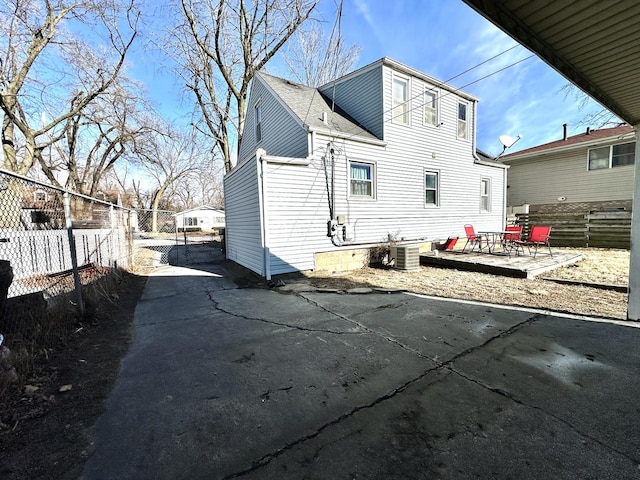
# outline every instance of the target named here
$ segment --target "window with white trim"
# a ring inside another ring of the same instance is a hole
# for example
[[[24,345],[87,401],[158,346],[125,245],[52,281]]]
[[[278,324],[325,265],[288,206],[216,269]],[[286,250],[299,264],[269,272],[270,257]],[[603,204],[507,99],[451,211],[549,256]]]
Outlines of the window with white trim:
[[[198,218],[196,217],[184,217],[183,220],[183,226],[198,226]]]
[[[431,90],[429,87],[425,87],[424,98],[424,124],[436,126],[438,121],[437,99],[437,95],[435,91]]]
[[[439,206],[439,173],[434,171],[425,171],[425,206]]]
[[[262,111],[260,101],[255,104],[254,108],[255,130],[256,142],[260,142],[262,138]]]
[[[468,139],[469,132],[468,131],[468,115],[467,113],[468,107],[467,103],[458,102],[458,113],[457,130],[457,134],[458,138],[463,139]]]
[[[375,198],[375,164],[356,162],[349,162],[349,174],[350,188],[349,193],[351,197],[366,198]]]
[[[393,105],[392,114],[392,121],[395,123],[409,125],[409,100],[408,96],[409,92],[409,80],[405,78],[395,76],[393,77],[392,98]]]
[[[635,141],[627,143],[589,149],[588,154],[588,170],[594,170],[605,169],[635,164]]]
[[[481,212],[491,212],[490,194],[491,196],[491,180],[488,178],[481,178],[480,206]]]

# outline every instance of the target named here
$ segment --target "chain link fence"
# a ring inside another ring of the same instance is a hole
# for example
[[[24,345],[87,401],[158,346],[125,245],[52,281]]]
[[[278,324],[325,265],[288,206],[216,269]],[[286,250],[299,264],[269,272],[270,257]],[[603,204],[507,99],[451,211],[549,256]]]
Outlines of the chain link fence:
[[[82,312],[83,304],[81,289],[123,267],[128,268],[133,265],[131,226],[134,218],[130,210],[116,206],[118,193],[103,192],[101,200],[75,194],[0,169],[0,333],[12,337],[32,337],[43,330],[49,310],[58,303],[71,304]]]
[[[151,268],[169,265],[192,265],[210,261],[213,249],[220,247],[218,231],[198,229],[194,231],[177,226],[175,212],[156,210],[135,210],[119,207],[119,192],[99,192],[100,199],[76,194],[0,169],[0,333],[4,338],[4,345],[0,342],[0,352],[20,351],[34,358],[63,341],[82,319],[85,305],[93,307],[97,296],[108,295],[109,287],[122,273],[121,268],[140,274]],[[3,355],[0,359],[0,394],[10,369]]]

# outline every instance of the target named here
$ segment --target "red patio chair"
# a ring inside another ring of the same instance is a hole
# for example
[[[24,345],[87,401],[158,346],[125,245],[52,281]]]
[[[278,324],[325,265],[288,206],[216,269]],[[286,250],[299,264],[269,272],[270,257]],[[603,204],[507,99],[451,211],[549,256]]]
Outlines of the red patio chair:
[[[464,252],[469,244],[471,244],[471,248],[470,252],[473,252],[474,248],[478,248],[481,253],[484,246],[489,247],[488,238],[482,236],[475,233],[475,230],[473,226],[469,224],[464,226],[467,241],[461,252]]]
[[[531,247],[534,247],[534,259],[537,254],[537,251],[540,246],[546,246],[549,251],[549,255],[552,256],[552,252],[550,246],[549,241],[551,226],[539,226],[537,225],[532,227],[531,231],[527,240],[517,240],[512,242],[516,249],[518,255],[520,248],[524,254],[524,247],[528,247],[529,254],[531,254]]]
[[[510,253],[514,248],[514,241],[520,241],[522,232],[522,226],[518,225],[509,225],[505,227],[505,232],[502,237],[502,244],[504,250]]]

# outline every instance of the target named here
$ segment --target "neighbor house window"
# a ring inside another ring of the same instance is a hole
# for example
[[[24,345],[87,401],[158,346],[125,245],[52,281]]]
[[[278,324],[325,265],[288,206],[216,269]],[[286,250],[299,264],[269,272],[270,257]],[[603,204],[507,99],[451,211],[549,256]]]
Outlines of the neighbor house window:
[[[633,165],[635,162],[635,142],[628,143],[590,149],[588,153],[588,169],[593,170],[604,169],[628,165]]]
[[[256,142],[260,142],[262,137],[262,111],[260,102],[255,104],[254,109],[256,136]]]
[[[437,108],[437,97],[435,92],[430,90],[425,90],[424,95],[424,124],[429,125],[437,125],[437,119],[438,115]]]
[[[438,172],[427,171],[425,174],[425,206],[438,206],[439,202],[439,176]]]
[[[350,195],[353,197],[357,197],[374,198],[374,165],[365,163],[354,162],[350,162],[349,166],[350,188]]]
[[[481,181],[481,187],[480,204],[482,212],[489,212],[491,207],[490,203],[491,183],[490,179],[484,178]]]
[[[198,226],[198,218],[196,217],[184,217],[184,226]]]
[[[393,93],[392,91],[393,102],[392,119],[394,123],[409,124],[409,106],[408,99],[409,83],[408,79],[398,77],[394,77],[393,82]]]
[[[457,134],[458,138],[463,139],[468,139],[468,123],[467,118],[468,120],[467,110],[468,105],[466,103],[458,102],[458,117]]]

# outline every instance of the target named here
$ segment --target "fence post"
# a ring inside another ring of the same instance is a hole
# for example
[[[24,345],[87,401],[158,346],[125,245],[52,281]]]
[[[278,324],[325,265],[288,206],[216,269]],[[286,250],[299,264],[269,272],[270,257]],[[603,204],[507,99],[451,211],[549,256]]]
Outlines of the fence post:
[[[129,260],[129,267],[132,268],[134,267],[135,256],[134,254],[133,237],[134,231],[133,220],[134,216],[133,214],[133,210],[128,210],[128,217],[126,238],[128,238],[128,246],[130,259]]]
[[[78,311],[82,316],[84,313],[84,304],[81,291],[81,286],[78,268],[77,255],[74,235],[73,234],[71,213],[70,204],[70,198],[69,194],[66,190],[63,195],[64,201],[64,211],[69,243],[71,258],[74,281],[74,292]]]

